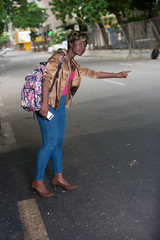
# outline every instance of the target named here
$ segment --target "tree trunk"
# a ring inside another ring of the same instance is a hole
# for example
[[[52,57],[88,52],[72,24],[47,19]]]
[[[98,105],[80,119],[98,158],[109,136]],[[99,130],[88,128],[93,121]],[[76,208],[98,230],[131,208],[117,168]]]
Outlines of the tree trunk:
[[[35,41],[33,39],[32,41],[34,48],[35,53],[37,51],[36,48]]]
[[[112,12],[114,13],[118,22],[118,23],[122,29],[124,35],[126,39],[127,43],[129,47],[130,50],[131,48],[131,41],[130,37],[128,24],[123,20],[119,12],[115,11],[115,8]]]
[[[102,47],[106,46],[106,45],[102,31],[102,29],[101,29],[99,24],[97,23],[99,22],[95,22],[95,24],[100,34],[98,35],[100,36],[98,40],[100,41],[98,41],[100,45],[100,47]]]

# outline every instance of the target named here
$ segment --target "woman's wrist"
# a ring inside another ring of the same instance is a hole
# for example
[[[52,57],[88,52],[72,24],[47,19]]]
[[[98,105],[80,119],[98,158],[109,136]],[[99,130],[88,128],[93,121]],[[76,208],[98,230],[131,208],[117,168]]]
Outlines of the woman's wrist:
[[[117,77],[116,73],[112,73],[112,78],[117,78]]]
[[[49,103],[47,102],[42,102],[42,103],[41,107],[44,108],[48,108],[49,107]]]
[[[42,101],[42,105],[44,106],[48,106],[49,105],[48,101]]]
[[[118,78],[117,73],[112,73],[112,78]]]

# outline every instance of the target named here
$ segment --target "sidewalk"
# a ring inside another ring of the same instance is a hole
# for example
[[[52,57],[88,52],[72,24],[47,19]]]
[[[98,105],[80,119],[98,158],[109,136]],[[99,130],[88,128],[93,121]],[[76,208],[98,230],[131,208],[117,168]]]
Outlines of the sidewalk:
[[[102,58],[117,59],[151,59],[151,54],[153,50],[151,49],[144,49],[138,50],[140,49],[134,49],[130,51],[129,49],[121,49],[123,50],[118,49],[114,49],[112,50],[86,50],[86,51],[83,56],[90,57],[98,57]],[[160,59],[160,55],[159,55],[157,59]]]

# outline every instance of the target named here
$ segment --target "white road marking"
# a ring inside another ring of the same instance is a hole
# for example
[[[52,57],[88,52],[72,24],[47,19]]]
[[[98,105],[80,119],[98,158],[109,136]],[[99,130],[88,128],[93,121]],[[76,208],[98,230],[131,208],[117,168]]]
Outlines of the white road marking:
[[[4,105],[3,100],[2,102],[2,97],[0,97],[0,107],[3,107]]]
[[[129,63],[127,63],[123,62],[125,63],[120,63],[120,65],[128,66],[139,65],[143,65],[145,63],[141,61],[139,62]]]
[[[143,66],[144,62],[136,62],[137,65],[141,65],[142,64]]]
[[[125,86],[126,84],[118,82],[111,80],[106,79],[102,79],[103,81],[108,82],[113,84],[122,85],[120,86]]]
[[[17,202],[18,207],[20,215],[21,222],[23,227],[24,235],[24,240],[49,240],[49,238],[44,224],[42,218],[37,204],[36,199],[27,199],[29,200],[25,200]]]
[[[129,66],[133,66],[133,64],[127,63],[120,63],[120,65]]]

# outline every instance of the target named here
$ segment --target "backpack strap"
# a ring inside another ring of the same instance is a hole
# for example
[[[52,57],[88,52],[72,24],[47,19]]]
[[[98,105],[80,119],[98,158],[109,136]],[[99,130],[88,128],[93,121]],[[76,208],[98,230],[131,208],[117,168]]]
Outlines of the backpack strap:
[[[52,91],[54,84],[56,80],[56,78],[60,77],[59,76],[59,72],[62,66],[64,59],[64,54],[63,54],[60,62],[58,66],[58,68],[53,81],[52,85],[50,89],[50,93]]]

